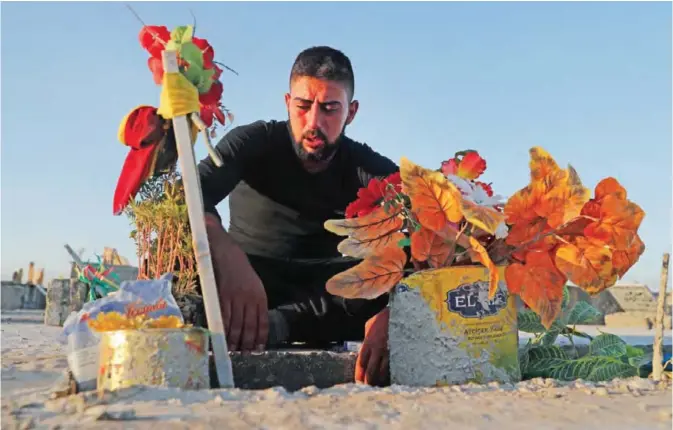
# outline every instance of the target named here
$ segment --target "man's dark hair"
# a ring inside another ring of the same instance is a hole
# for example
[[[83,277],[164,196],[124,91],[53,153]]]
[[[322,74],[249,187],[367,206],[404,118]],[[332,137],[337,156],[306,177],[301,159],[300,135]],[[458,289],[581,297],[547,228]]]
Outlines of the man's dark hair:
[[[351,63],[348,57],[342,52],[333,48],[325,46],[318,46],[309,48],[301,52],[297,57],[292,67],[290,77],[290,85],[297,77],[310,77],[327,80],[340,82],[344,84],[352,99],[354,92],[354,75]]]

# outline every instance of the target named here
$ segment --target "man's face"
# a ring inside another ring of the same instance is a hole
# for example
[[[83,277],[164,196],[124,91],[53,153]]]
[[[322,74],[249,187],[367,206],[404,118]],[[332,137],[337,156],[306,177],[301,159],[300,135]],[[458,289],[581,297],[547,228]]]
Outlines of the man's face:
[[[355,116],[358,106],[358,101],[350,101],[350,96],[344,84],[339,82],[323,80],[310,77],[298,77],[291,84],[290,93],[285,95],[292,135],[295,145],[295,149],[302,162],[323,164],[330,160],[338,148],[339,141],[345,130],[346,125],[350,124]]]

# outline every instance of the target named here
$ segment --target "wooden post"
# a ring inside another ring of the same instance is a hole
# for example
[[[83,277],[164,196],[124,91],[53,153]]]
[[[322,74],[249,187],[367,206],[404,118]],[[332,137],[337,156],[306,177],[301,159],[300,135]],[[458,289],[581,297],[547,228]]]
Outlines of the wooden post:
[[[228,353],[225,329],[219,303],[219,299],[206,229],[204,208],[195,156],[190,134],[188,118],[183,115],[172,119],[178,155],[178,159],[181,170],[188,214],[192,236],[192,243],[197,265],[203,297],[206,316],[211,339],[217,377],[220,388],[234,388],[232,365]],[[162,54],[165,73],[174,73],[179,72],[176,51],[165,49]]]
[[[655,321],[655,335],[653,349],[653,371],[652,376],[653,380],[658,381],[662,380],[663,370],[663,346],[664,324],[665,306],[667,290],[668,273],[670,254],[666,252],[663,256],[662,270],[657,305],[657,311]]]

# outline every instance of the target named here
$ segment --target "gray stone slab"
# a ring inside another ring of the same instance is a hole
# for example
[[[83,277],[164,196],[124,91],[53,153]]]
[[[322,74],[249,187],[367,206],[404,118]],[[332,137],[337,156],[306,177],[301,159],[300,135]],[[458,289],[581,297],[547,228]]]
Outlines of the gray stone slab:
[[[318,388],[325,388],[354,381],[354,371],[357,354],[352,352],[337,352],[314,350],[280,350],[255,353],[246,353],[234,352],[230,353],[235,383],[237,388],[246,389],[265,389],[277,386],[281,386],[291,392],[305,387],[314,386]],[[211,359],[211,384],[215,389],[218,385],[215,379],[214,364]]]
[[[1,297],[1,310],[35,309],[38,310],[45,309],[46,303],[46,298],[39,288],[34,285],[28,284],[20,284],[12,282],[3,281],[1,285],[2,290],[0,295]]]
[[[70,312],[70,279],[54,279],[51,282],[47,291],[47,295],[44,324],[51,326],[62,326]]]

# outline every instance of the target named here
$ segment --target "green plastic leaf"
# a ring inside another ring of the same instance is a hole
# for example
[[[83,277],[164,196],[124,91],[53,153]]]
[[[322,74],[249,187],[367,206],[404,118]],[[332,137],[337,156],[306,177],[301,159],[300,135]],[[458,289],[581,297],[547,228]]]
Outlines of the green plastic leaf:
[[[627,352],[626,343],[619,337],[613,334],[603,333],[594,338],[589,345],[589,355],[596,356],[618,357],[626,354]]]
[[[566,360],[569,358],[563,349],[555,345],[551,346],[541,346],[537,346],[531,347],[528,351],[529,358],[531,363],[538,360],[552,358],[556,358]]]
[[[187,42],[191,42],[193,33],[193,27],[190,25],[186,26],[181,26],[177,27],[171,31],[171,40],[180,43]]]
[[[642,367],[653,362],[653,354],[649,353],[647,354],[643,353],[643,355],[637,356],[628,357],[627,362],[632,366],[638,370]]]
[[[179,45],[176,41],[172,40],[169,40],[166,44],[165,49],[169,51],[178,51],[179,49]]]
[[[589,375],[598,367],[605,366],[614,363],[624,364],[612,357],[596,356],[592,357],[586,356],[582,358],[574,360],[569,360],[562,364],[551,369],[549,375],[553,378],[565,381],[570,381],[578,379],[588,379]]]
[[[397,245],[402,248],[406,246],[410,246],[411,244],[409,236],[404,238],[398,241]]]
[[[562,367],[568,363],[568,360],[560,358],[546,358],[534,361],[530,360],[527,365],[524,375],[526,379],[541,377],[544,378],[549,378],[557,368]]]
[[[641,357],[645,355],[645,351],[643,349],[626,344],[626,354],[628,358],[634,358]]]
[[[183,42],[180,47],[180,51],[179,53],[182,59],[188,63],[190,67],[197,67],[203,70],[203,55],[201,51],[194,43],[190,42]]]
[[[533,311],[529,309],[524,309],[526,310],[519,311],[517,316],[518,318],[518,329],[523,332],[528,333],[536,334],[545,332],[546,330],[542,324],[539,316]]]
[[[596,365],[591,372],[585,379],[595,382],[604,381],[609,381],[616,378],[624,378],[636,376],[638,375],[638,369],[632,365],[614,360],[616,361],[607,362]]]
[[[570,301],[570,295],[569,290],[567,285],[565,285],[563,289],[562,307],[562,311],[565,311]]]
[[[599,311],[587,302],[583,301],[579,301],[573,307],[570,311],[567,317],[567,324],[572,325],[579,325],[591,323],[595,321],[602,316],[601,312]]]
[[[562,320],[563,319],[558,319],[553,322],[551,327],[546,331],[541,340],[542,345],[553,345],[560,334],[566,331],[566,327]]]
[[[195,66],[191,66],[182,72],[187,79],[195,86],[199,87],[198,86],[202,78],[203,69]]]
[[[523,376],[525,373],[529,363],[529,351],[531,347],[530,338],[529,341],[523,348],[519,349],[518,353],[518,357],[520,369],[520,372]]]

